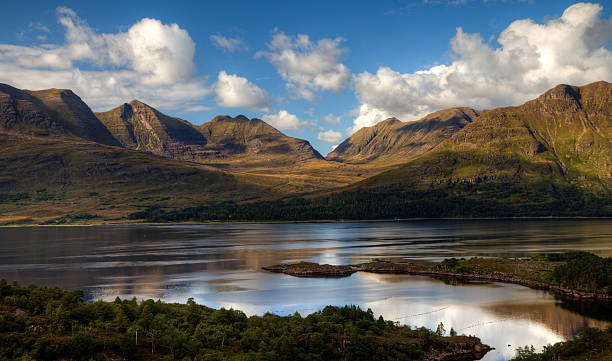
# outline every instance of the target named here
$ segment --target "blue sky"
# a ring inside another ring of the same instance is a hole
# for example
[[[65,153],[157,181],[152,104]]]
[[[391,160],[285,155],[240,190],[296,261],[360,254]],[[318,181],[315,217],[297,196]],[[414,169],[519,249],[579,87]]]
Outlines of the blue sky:
[[[307,1],[303,2],[201,1],[113,1],[95,2],[73,1],[5,1],[0,16],[0,81],[22,88],[71,87],[98,112],[137,98],[163,111],[200,125],[221,113],[262,118],[292,136],[307,139],[323,154],[362,126],[368,126],[393,115],[407,122],[444,107],[465,105],[480,108],[518,104],[561,82],[580,85],[597,80],[612,81],[612,56],[609,51],[612,38],[611,2],[579,3],[572,1],[423,0],[419,1]]]

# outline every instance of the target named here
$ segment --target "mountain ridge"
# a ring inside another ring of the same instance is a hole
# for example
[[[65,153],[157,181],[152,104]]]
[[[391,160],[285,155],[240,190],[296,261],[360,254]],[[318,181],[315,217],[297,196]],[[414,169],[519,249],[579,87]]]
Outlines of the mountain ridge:
[[[471,108],[461,107],[455,107],[441,110],[428,115],[414,122],[403,122],[396,118],[389,118],[370,127],[363,127],[345,140],[326,156],[327,160],[349,163],[365,163],[377,161],[405,162],[429,151],[441,142],[460,130],[480,115],[480,112]]]
[[[404,123],[396,119],[389,119],[363,131],[364,147],[350,146],[355,152],[344,152],[346,162],[324,160],[307,141],[289,137],[262,121],[242,116],[218,116],[209,122],[196,126],[182,119],[169,117],[139,101],[131,101],[100,115],[100,123],[122,145],[95,143],[90,133],[82,132],[79,115],[87,113],[74,96],[60,90],[30,92],[0,85],[0,163],[0,209],[4,215],[0,223],[14,222],[13,216],[37,220],[69,210],[125,219],[144,207],[160,207],[165,210],[156,220],[201,220],[362,219],[428,217],[535,216],[612,215],[612,84],[602,81],[579,87],[561,84],[518,106],[497,108],[481,112],[468,108],[452,108],[433,113],[417,122]],[[399,131],[409,125],[410,136],[417,134],[426,146],[406,147],[418,142]],[[365,155],[370,158],[359,164],[348,163],[348,157]]]

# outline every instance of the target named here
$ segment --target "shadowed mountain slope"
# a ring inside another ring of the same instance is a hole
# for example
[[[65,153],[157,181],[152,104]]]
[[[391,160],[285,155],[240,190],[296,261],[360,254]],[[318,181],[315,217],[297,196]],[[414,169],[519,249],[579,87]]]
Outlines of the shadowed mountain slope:
[[[405,123],[395,118],[390,118],[373,126],[360,129],[343,142],[326,156],[327,160],[337,161],[347,163],[362,163],[374,161],[405,162],[427,152],[443,141],[449,138],[475,119],[480,113],[472,108],[450,108],[433,113],[417,121]]]
[[[0,224],[20,219],[36,221],[85,212],[100,217],[99,221],[106,219],[119,219],[127,214],[150,206],[174,208],[209,202],[240,201],[255,199],[273,199],[285,194],[278,185],[286,182],[282,179],[232,173],[207,166],[179,161],[150,154],[73,139],[60,140],[49,137],[37,137],[0,133],[0,211]]]
[[[52,89],[36,91],[22,90],[0,83],[0,129],[13,133],[35,135],[73,136],[103,144],[112,145],[120,145],[84,102],[70,90]]]

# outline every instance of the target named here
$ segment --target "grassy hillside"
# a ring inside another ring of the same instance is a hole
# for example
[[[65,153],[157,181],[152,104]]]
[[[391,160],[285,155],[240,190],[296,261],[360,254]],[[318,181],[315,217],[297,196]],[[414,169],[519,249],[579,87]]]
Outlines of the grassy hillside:
[[[275,189],[284,180],[239,174],[233,174],[210,167],[173,160],[142,152],[136,152],[79,140],[61,140],[0,134],[0,170],[0,223],[45,221],[71,214],[89,214],[97,217],[92,221],[119,218],[131,212],[153,205],[160,205],[173,208],[198,203],[225,200],[269,199],[285,194]]]
[[[402,163],[419,156],[427,152],[462,129],[479,115],[479,111],[469,108],[450,108],[435,112],[417,121],[405,123],[395,118],[390,118],[373,126],[360,129],[343,142],[326,156],[327,160],[337,161],[347,163],[387,162],[396,163]]]

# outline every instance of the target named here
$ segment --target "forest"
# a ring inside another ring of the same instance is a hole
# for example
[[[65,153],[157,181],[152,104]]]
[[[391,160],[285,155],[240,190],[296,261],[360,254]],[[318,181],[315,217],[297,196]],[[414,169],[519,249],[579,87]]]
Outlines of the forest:
[[[583,193],[573,187],[542,190],[537,187],[525,187],[518,185],[501,185],[492,183],[479,185],[461,184],[424,190],[399,190],[392,187],[383,187],[373,190],[343,192],[312,198],[295,197],[283,200],[252,202],[247,203],[223,202],[213,203],[173,210],[167,210],[159,206],[154,206],[127,215],[128,220],[145,220],[150,222],[229,221],[312,220],[339,220],[394,219],[444,217],[512,217],[543,216],[603,216],[610,215],[610,200]]]
[[[436,332],[423,328],[414,329],[375,317],[371,310],[365,311],[356,306],[328,307],[304,317],[297,313],[287,316],[268,314],[248,317],[240,310],[214,309],[197,304],[190,298],[185,305],[151,300],[124,300],[84,302],[82,291],[67,291],[56,288],[31,285],[26,287],[0,279],[0,360],[105,360],[116,359],[139,360],[419,360],[431,354],[461,352],[469,352],[481,346],[478,338],[469,336],[441,337],[445,327],[441,324]]]

